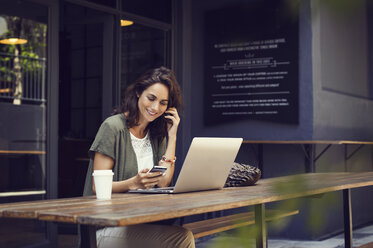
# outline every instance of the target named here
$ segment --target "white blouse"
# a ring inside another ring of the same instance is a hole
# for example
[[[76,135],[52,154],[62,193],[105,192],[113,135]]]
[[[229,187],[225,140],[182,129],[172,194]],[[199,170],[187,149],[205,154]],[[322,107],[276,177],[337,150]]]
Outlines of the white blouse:
[[[139,172],[143,169],[147,168],[150,169],[152,168],[154,164],[153,157],[153,152],[151,144],[149,137],[149,133],[148,131],[145,137],[141,139],[136,137],[130,132],[131,140],[136,156],[138,165],[138,172]]]

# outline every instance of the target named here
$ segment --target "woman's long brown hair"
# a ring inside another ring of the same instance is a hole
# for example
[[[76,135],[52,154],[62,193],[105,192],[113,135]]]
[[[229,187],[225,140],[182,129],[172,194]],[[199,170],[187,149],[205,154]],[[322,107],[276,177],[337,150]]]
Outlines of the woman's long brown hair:
[[[167,87],[169,91],[168,108],[175,107],[180,113],[182,102],[182,97],[180,87],[172,70],[162,66],[162,67],[157,68],[149,70],[146,72],[138,79],[126,89],[123,100],[121,106],[119,110],[115,110],[114,113],[128,113],[126,117],[127,125],[130,128],[138,125],[139,117],[138,100],[137,96],[142,94],[144,90],[145,90],[152,85],[157,83],[161,83]],[[161,138],[166,137],[167,133],[167,123],[166,119],[161,116],[156,119],[152,122],[147,127],[150,132],[150,136],[156,138]]]

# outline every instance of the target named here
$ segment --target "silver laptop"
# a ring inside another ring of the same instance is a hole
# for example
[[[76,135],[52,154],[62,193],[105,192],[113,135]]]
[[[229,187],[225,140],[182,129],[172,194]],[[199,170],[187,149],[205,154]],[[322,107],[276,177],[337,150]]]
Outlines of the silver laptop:
[[[192,141],[178,178],[174,187],[143,189],[131,190],[128,192],[135,193],[177,193],[206,190],[219,189],[223,188],[229,173],[243,140],[242,138],[205,138],[195,137]]]

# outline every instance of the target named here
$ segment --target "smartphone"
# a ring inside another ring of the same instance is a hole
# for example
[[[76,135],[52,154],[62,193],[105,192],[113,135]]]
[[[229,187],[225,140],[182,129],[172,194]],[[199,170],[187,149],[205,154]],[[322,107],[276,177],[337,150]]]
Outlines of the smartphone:
[[[147,173],[156,172],[165,172],[167,169],[167,167],[163,166],[154,165],[152,169],[148,171],[150,172]]]
[[[164,117],[165,121],[169,124],[172,124],[174,122],[172,120],[165,118]],[[164,113],[163,116],[168,116],[172,114],[166,113]]]

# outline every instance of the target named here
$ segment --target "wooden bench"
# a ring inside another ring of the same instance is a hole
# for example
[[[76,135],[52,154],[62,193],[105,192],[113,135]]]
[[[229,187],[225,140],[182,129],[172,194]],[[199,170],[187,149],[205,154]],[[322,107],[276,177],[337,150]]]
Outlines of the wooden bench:
[[[193,232],[195,238],[198,238],[214,234],[216,233],[230,230],[245,226],[247,226],[255,224],[255,216],[253,211],[249,212],[234,214],[226,216],[212,218],[212,219],[203,220],[185,224],[184,223],[183,227]],[[266,210],[266,215],[265,219],[267,222],[276,220],[290,216],[298,214],[299,210],[288,211],[272,210]]]

